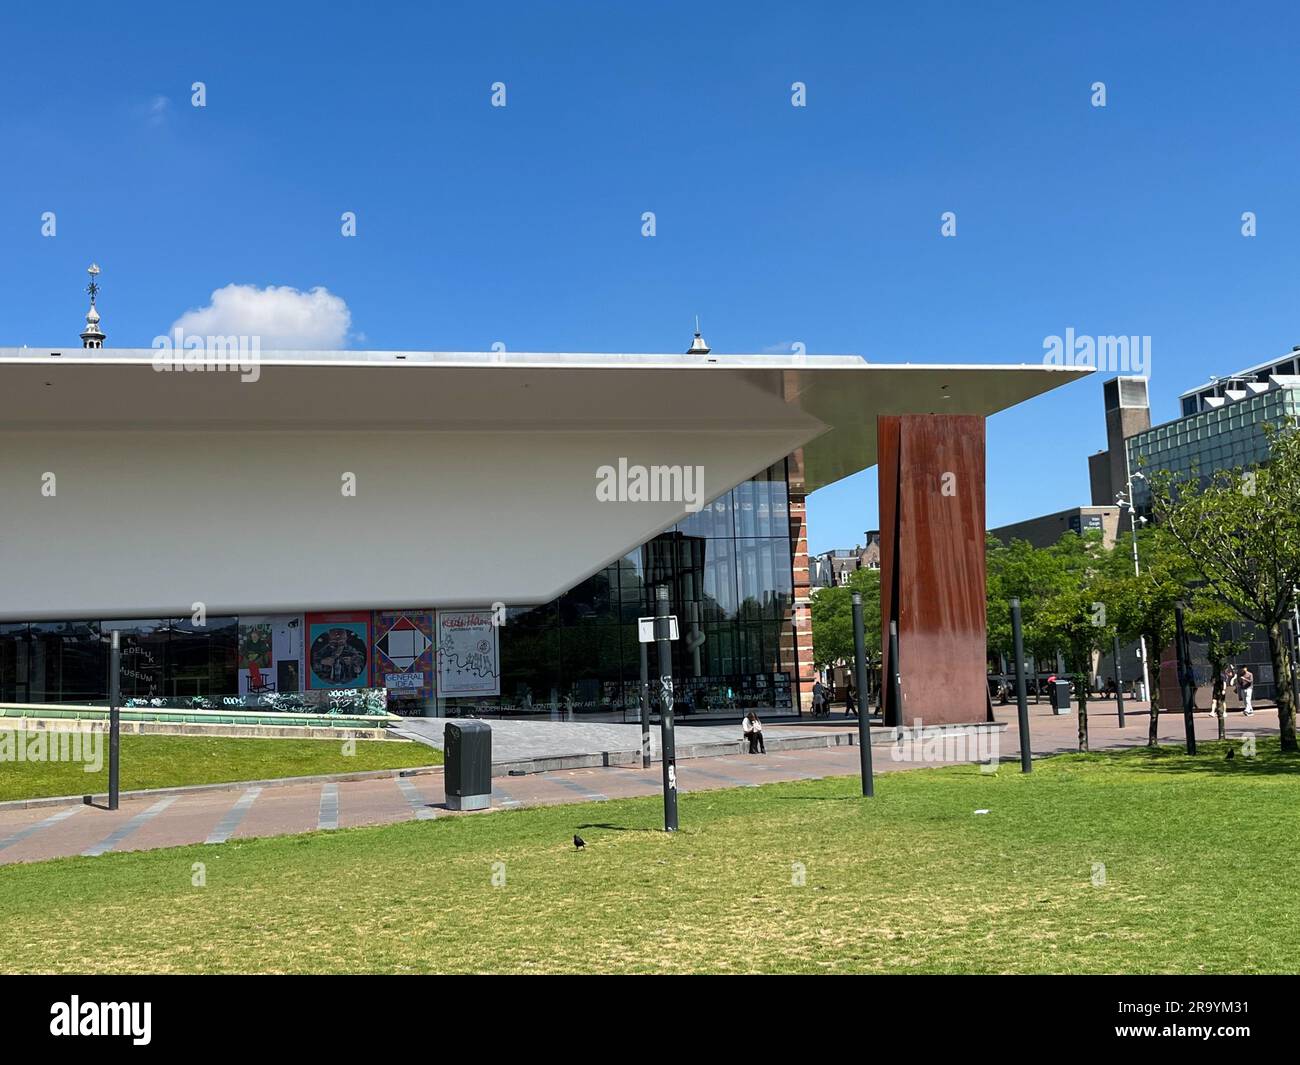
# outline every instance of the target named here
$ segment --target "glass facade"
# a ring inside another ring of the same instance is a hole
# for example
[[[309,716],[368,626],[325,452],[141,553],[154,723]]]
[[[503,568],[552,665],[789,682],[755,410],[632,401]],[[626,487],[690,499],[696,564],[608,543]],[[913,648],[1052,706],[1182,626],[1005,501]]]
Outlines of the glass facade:
[[[1205,478],[1219,470],[1246,467],[1263,461],[1267,456],[1267,441],[1262,429],[1264,423],[1281,424],[1288,418],[1300,418],[1300,388],[1288,387],[1273,390],[1151,428],[1128,438],[1126,444],[1130,469],[1148,474],[1166,469],[1178,478],[1194,476]],[[1141,479],[1134,481],[1135,502],[1140,510],[1149,509],[1150,489]]]
[[[793,712],[797,674],[792,626],[793,564],[786,471],[783,460],[546,605],[510,611],[501,635],[501,698],[437,701],[441,713],[491,713],[632,720],[639,712],[640,654],[637,619],[654,614],[654,587],[668,586],[671,613],[678,618],[680,639],[672,644],[677,713],[736,712],[750,707]],[[657,678],[657,650],[649,646],[650,674]]]
[[[409,692],[390,691],[390,707],[404,713],[544,715],[630,720],[639,714],[640,654],[637,619],[654,615],[654,586],[666,584],[682,638],[672,644],[679,713],[734,712],[752,707],[790,712],[797,703],[793,626],[793,550],[786,468],[783,460],[543,606],[510,610],[500,633],[500,696],[457,699],[413,698]],[[95,620],[0,624],[0,703],[104,703],[107,697],[107,633],[121,631],[123,700],[182,700],[243,694],[240,618],[208,618],[201,627],[188,618]],[[657,676],[657,651],[650,645],[650,675]],[[371,682],[386,683],[381,672]]]
[[[1290,419],[1300,419],[1300,387],[1286,385],[1150,428],[1126,439],[1130,468],[1148,475],[1165,469],[1179,479],[1196,477],[1205,481],[1219,471],[1246,468],[1266,461],[1269,447],[1262,427],[1267,423],[1280,426]],[[1231,634],[1246,641],[1246,649],[1235,661],[1248,664],[1255,677],[1256,698],[1269,699],[1276,697],[1266,637],[1249,624],[1234,621]],[[1149,483],[1137,478],[1133,483],[1134,502],[1139,511],[1149,512],[1151,499]],[[1257,375],[1266,382],[1270,373],[1290,373],[1289,363]],[[1224,385],[1218,385],[1216,393],[1222,396]]]
[[[189,619],[35,622],[0,625],[0,703],[103,703],[107,697],[108,648],[106,635],[115,628],[121,630],[121,691],[123,699],[222,695],[236,693],[237,624],[235,618],[208,618],[205,626],[197,626]]]

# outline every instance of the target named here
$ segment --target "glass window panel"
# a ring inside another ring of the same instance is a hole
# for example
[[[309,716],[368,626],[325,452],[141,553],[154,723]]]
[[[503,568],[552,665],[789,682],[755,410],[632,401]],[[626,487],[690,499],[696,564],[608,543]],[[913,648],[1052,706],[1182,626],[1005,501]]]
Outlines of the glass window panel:
[[[501,633],[501,702],[507,710],[523,713],[544,712],[549,704],[559,673],[559,629],[556,602],[530,608],[514,608],[508,611],[506,624]]]
[[[729,538],[735,536],[734,517],[735,500],[733,492],[727,492],[714,501],[708,509],[712,513],[709,536],[714,537],[725,537]]]
[[[31,701],[30,686],[29,626],[25,623],[0,623],[0,702],[26,703]]]
[[[702,603],[705,615],[709,620],[731,619],[736,616],[738,604],[734,540],[711,540],[707,546],[707,551],[704,562]]]
[[[559,602],[560,616],[562,624],[568,624],[595,619],[606,621],[614,620],[613,602],[617,594],[617,581],[616,570],[607,568],[587,579],[562,596]],[[611,592],[611,577],[615,583]]]
[[[121,656],[120,689],[123,700],[160,698],[172,694],[165,689],[167,653],[170,623],[161,619],[145,620],[117,620],[101,622],[101,628],[106,635],[115,629],[121,632]]]
[[[788,540],[769,538],[737,541],[740,606],[741,618],[756,620],[764,617],[779,618],[792,596],[792,576]]]
[[[561,627],[561,701],[564,708],[574,714],[603,712],[611,709],[606,698],[606,685],[618,686],[622,679],[620,626],[590,623]]]
[[[238,691],[237,675],[238,661],[238,626],[236,617],[207,618],[205,625],[196,625],[189,617],[167,621],[166,676],[163,694],[170,697],[215,696],[234,694]]]
[[[736,498],[736,535],[743,537],[752,537],[757,535],[756,508],[756,482],[748,481],[738,486],[734,491]]]

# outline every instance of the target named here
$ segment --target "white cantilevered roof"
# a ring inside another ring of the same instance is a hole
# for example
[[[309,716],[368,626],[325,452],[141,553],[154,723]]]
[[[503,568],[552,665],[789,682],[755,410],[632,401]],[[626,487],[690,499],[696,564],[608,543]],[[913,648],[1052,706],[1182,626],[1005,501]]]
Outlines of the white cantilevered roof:
[[[235,370],[158,372],[152,350],[0,349],[0,620],[180,616],[203,604],[209,615],[545,603],[682,518],[802,446],[809,491],[874,464],[877,415],[912,412],[993,414],[1088,372],[1039,366],[870,365],[854,357],[485,354],[400,352],[265,352],[252,382]],[[610,500],[596,491],[602,468],[622,465],[701,471],[692,499]]]
[[[259,354],[256,382],[244,382],[239,372],[157,372],[152,349],[0,348],[0,431],[130,429],[396,431],[745,431],[790,432],[804,447],[809,492],[875,464],[877,414],[956,413],[991,415],[1091,372],[1085,368],[1020,365],[874,364],[855,356],[591,354],[364,351],[273,351]]]

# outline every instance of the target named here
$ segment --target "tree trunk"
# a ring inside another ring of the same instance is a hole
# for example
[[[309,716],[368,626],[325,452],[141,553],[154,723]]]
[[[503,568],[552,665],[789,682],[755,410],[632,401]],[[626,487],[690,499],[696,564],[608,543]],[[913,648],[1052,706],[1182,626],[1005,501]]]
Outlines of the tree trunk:
[[[1079,703],[1078,716],[1078,734],[1079,750],[1086,753],[1089,749],[1088,740],[1087,699],[1088,691],[1085,673],[1080,673],[1075,683],[1078,690]]]
[[[1153,748],[1158,746],[1158,720],[1160,709],[1160,673],[1159,658],[1160,652],[1157,648],[1156,654],[1157,658],[1153,672],[1150,668],[1150,660],[1148,656],[1148,674],[1150,714],[1149,721],[1148,746]],[[1149,633],[1145,638],[1149,647],[1158,647],[1158,641]]]
[[[1289,650],[1283,636],[1280,623],[1275,621],[1268,625],[1268,645],[1274,676],[1279,722],[1281,750],[1294,752],[1298,750],[1296,731],[1296,710],[1292,685],[1292,666]]]

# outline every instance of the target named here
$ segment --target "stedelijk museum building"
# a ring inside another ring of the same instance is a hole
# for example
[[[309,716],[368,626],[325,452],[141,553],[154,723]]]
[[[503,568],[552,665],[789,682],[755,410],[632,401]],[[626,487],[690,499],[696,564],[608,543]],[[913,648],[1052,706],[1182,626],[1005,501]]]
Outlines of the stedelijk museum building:
[[[809,703],[812,673],[805,500],[808,493],[875,464],[878,414],[991,414],[1064,383],[1080,372],[1040,366],[876,365],[855,356],[716,355],[698,338],[685,355],[287,351],[259,353],[253,374],[213,357],[194,367],[162,366],[154,349],[106,349],[93,305],[81,348],[0,349],[0,575],[0,704],[23,707],[103,705],[107,698],[107,634],[121,632],[123,697],[137,704],[176,707],[324,705],[342,690],[382,691],[394,713],[538,715],[622,720],[638,713],[640,658],[637,619],[652,614],[654,588],[666,584],[681,636],[673,645],[678,714],[793,713]]]

